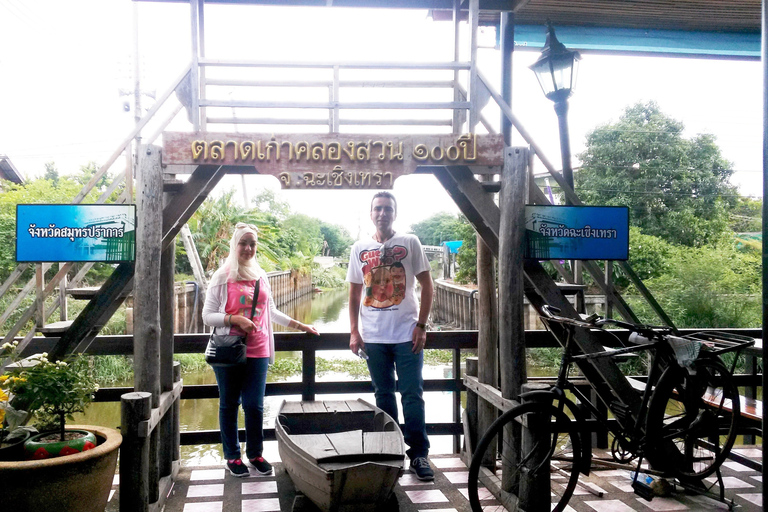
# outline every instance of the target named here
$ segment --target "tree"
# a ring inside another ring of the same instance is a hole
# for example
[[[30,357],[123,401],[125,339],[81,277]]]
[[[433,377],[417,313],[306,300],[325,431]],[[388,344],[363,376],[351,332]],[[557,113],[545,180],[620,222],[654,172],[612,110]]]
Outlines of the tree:
[[[667,259],[663,273],[644,281],[664,310],[680,328],[722,328],[755,327],[761,325],[761,305],[760,284],[761,266],[760,255],[737,250],[733,244],[722,244],[697,248],[688,248],[677,253],[675,258]],[[628,299],[632,308],[643,320],[654,322],[655,316],[644,301],[637,299],[637,295],[630,293]]]
[[[754,233],[762,231],[762,199],[754,199],[746,197],[739,197],[736,206],[731,212],[731,229],[737,233]]]
[[[460,216],[456,216],[445,212],[441,212],[411,226],[410,231],[417,236],[423,245],[440,245],[441,241],[462,240],[462,223]]]
[[[576,175],[576,191],[586,204],[630,206],[630,223],[641,228],[645,234],[658,236],[670,242],[694,247],[698,247],[717,239],[728,227],[728,213],[735,205],[736,192],[729,179],[733,172],[730,163],[723,158],[713,136],[706,134],[687,139],[682,136],[684,125],[662,113],[655,102],[628,107],[617,122],[596,128],[587,136],[586,151],[579,156],[583,165]]]
[[[279,258],[275,250],[276,246],[275,226],[264,219],[263,215],[257,210],[245,208],[234,200],[235,189],[231,189],[217,198],[207,198],[192,217],[189,223],[205,271],[215,271],[229,252],[229,244],[235,225],[239,222],[257,225],[259,233],[258,254],[275,262]]]
[[[335,257],[342,257],[347,254],[350,247],[354,242],[354,241],[346,229],[340,226],[328,224],[322,221],[320,225],[320,230],[324,240],[328,243],[329,255]]]
[[[59,178],[60,178],[59,173],[53,161],[44,164],[45,166],[45,170],[44,179],[52,181],[54,187],[58,186]]]

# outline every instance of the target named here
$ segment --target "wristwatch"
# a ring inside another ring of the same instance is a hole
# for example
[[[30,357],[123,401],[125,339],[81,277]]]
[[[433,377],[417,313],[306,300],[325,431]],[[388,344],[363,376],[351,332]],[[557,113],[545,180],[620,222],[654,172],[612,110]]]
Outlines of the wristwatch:
[[[421,328],[421,329],[426,331],[426,325],[425,323],[421,323],[417,322],[416,325],[417,327]]]

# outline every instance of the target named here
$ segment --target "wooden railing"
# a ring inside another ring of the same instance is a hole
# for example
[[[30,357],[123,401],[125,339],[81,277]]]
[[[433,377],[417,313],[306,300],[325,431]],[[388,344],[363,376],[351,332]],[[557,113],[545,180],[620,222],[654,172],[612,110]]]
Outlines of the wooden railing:
[[[370,380],[322,382],[316,381],[316,351],[349,351],[349,333],[324,333],[317,337],[310,337],[302,333],[275,333],[276,351],[302,352],[302,378],[300,382],[279,382],[267,383],[267,396],[295,395],[309,401],[326,394],[358,394],[372,392]],[[473,352],[477,347],[477,331],[428,331],[427,336],[427,350],[444,349],[453,351],[451,378],[425,380],[424,391],[453,392],[452,423],[428,423],[429,435],[450,435],[454,437],[454,448],[458,454],[460,437],[463,433],[461,419],[461,404],[460,393],[465,390],[462,380],[461,352]],[[91,355],[131,355],[133,348],[133,336],[98,336],[86,352]],[[176,334],[175,339],[175,353],[203,353],[208,334]],[[203,399],[218,398],[217,385],[184,385],[181,395],[181,399]],[[220,442],[218,431],[181,432],[181,444],[215,444]],[[558,343],[546,330],[526,331],[526,344],[527,348],[558,347]],[[101,388],[96,395],[96,401],[102,402],[119,401],[123,394],[133,392],[133,388]],[[37,337],[25,349],[25,355],[49,350],[57,339]],[[735,376],[738,387],[761,387],[761,375],[753,373]],[[762,332],[758,329],[721,329],[726,332],[756,337]],[[616,330],[617,337],[625,341],[628,335],[626,331]],[[268,439],[273,439],[274,432],[269,429],[264,432]],[[760,357],[758,350],[750,352],[749,356]],[[683,329],[683,333],[696,331],[692,329]],[[534,382],[545,378],[529,378]]]

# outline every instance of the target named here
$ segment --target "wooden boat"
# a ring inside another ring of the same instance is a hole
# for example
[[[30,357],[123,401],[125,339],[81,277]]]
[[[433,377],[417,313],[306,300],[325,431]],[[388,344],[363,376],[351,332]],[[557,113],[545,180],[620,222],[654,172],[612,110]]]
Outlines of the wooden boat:
[[[397,422],[382,410],[360,399],[344,401],[321,401],[283,402],[278,413],[275,428],[279,452],[283,464],[297,489],[325,512],[353,512],[374,511],[390,497],[403,470],[404,462],[404,446],[403,437]]]

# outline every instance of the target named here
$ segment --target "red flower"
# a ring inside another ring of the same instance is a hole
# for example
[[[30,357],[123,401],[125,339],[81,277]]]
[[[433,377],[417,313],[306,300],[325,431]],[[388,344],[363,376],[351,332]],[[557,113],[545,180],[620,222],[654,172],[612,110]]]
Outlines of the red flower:
[[[51,457],[50,453],[42,447],[41,447],[36,450],[32,456],[32,460],[37,460],[46,459]]]
[[[86,451],[92,449],[96,447],[97,446],[90,441],[86,441],[82,449],[82,451]]]
[[[78,453],[80,453],[80,451],[74,448],[69,446],[65,446],[60,450],[59,455],[60,456],[70,455]]]

